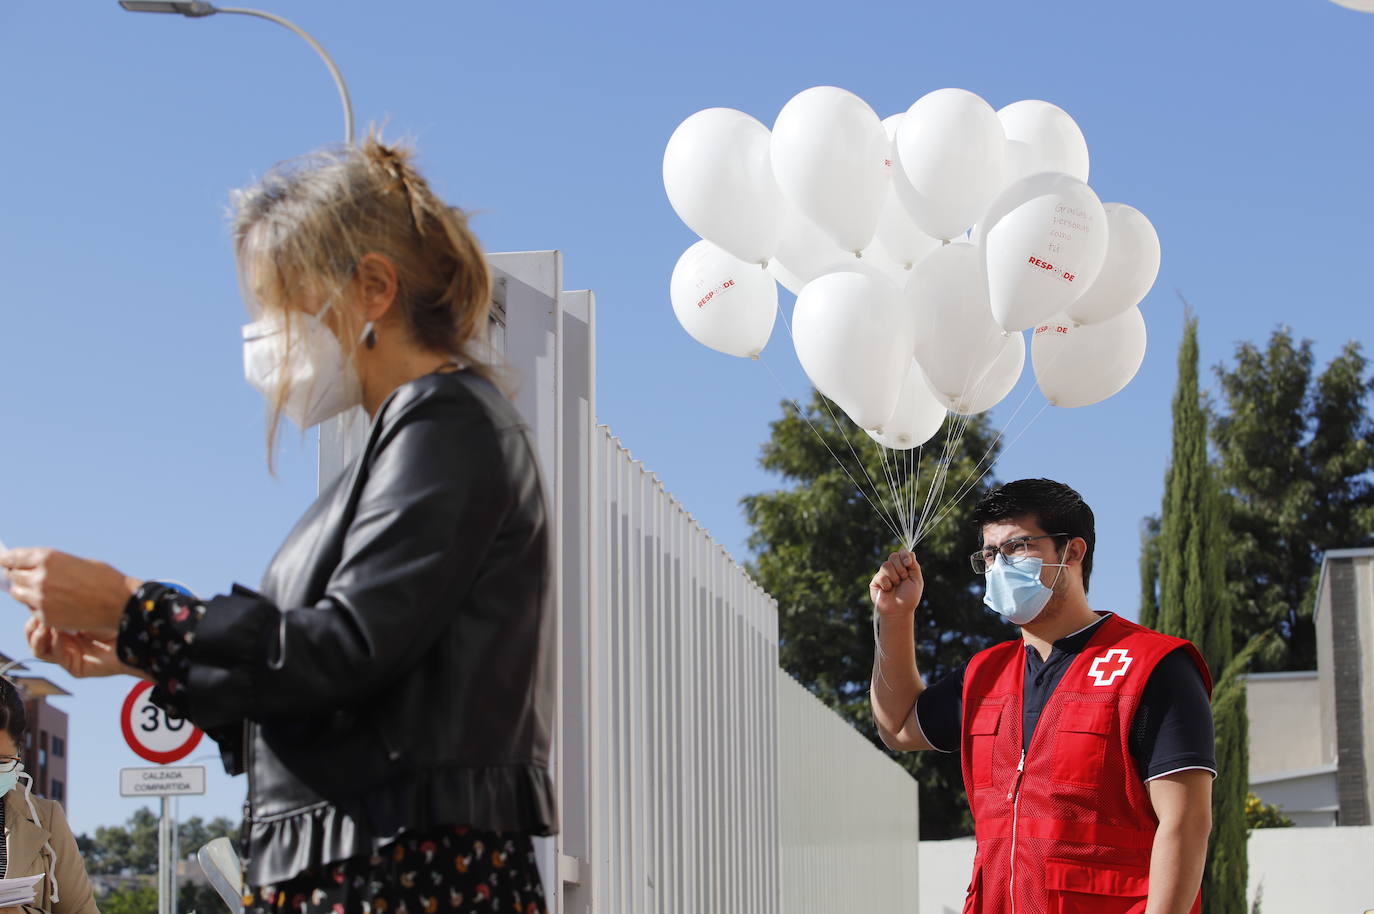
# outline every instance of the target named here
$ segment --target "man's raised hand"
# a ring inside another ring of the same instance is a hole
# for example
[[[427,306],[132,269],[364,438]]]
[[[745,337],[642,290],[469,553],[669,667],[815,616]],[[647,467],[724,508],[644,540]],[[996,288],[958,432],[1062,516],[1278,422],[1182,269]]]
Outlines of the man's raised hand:
[[[905,549],[890,555],[870,581],[870,594],[879,615],[889,617],[913,615],[922,595],[924,583],[921,569],[913,554]]]

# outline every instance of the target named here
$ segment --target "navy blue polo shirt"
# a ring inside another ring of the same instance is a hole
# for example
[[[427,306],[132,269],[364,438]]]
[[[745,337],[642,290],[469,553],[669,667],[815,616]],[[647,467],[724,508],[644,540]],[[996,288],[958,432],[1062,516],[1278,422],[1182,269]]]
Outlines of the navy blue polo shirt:
[[[1201,673],[1185,649],[1179,648],[1167,654],[1150,674],[1132,725],[1128,746],[1143,781],[1190,768],[1206,769],[1216,775],[1214,736],[1210,702]],[[1023,692],[1023,749],[1028,747],[1041,713],[1076,655],[1082,651],[1109,613],[1094,624],[1054,642],[1049,657],[1042,660],[1037,649],[1026,644],[1026,659]],[[961,744],[962,698],[966,664],[922,691],[916,706],[917,721],[927,741],[940,752],[957,752]]]

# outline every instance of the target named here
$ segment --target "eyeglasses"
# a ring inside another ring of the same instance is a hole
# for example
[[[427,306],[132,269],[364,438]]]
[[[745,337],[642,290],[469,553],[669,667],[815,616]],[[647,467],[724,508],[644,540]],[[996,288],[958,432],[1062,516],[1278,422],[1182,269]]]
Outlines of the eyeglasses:
[[[8,773],[15,770],[21,762],[21,758],[14,756],[0,756],[0,773]]]
[[[1009,565],[1014,565],[1033,554],[1029,543],[1036,540],[1070,535],[1062,533],[1036,536],[1015,537],[1003,543],[998,547],[987,547],[969,556],[974,572],[981,575],[987,574],[999,554],[1003,557],[1004,562]]]

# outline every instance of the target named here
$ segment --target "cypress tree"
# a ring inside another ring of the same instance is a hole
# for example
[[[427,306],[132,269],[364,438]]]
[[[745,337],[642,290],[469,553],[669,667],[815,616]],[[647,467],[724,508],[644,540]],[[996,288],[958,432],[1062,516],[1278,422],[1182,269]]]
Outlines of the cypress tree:
[[[1205,656],[1216,684],[1213,702],[1219,777],[1213,786],[1213,827],[1203,885],[1204,909],[1209,914],[1244,914],[1247,868],[1244,810],[1248,773],[1248,730],[1243,673],[1245,657],[1233,665],[1231,609],[1225,574],[1228,536],[1220,487],[1207,453],[1207,417],[1201,401],[1198,380],[1197,319],[1189,313],[1179,351],[1177,384],[1173,402],[1172,456],[1167,472],[1156,554],[1158,582],[1156,625],[1161,631],[1191,640]]]
[[[1157,626],[1162,631],[1192,640],[1208,661],[1214,679],[1218,679],[1232,657],[1231,618],[1227,604],[1226,567],[1226,531],[1219,488],[1207,455],[1207,418],[1201,402],[1198,381],[1197,319],[1189,314],[1179,352],[1177,385],[1173,401],[1172,457],[1166,475],[1157,556],[1159,582]]]
[[[1157,589],[1159,557],[1160,520],[1158,516],[1149,516],[1142,522],[1141,533],[1141,555],[1139,564],[1140,570],[1141,593],[1138,622],[1145,627],[1154,629],[1158,628],[1158,600]]]

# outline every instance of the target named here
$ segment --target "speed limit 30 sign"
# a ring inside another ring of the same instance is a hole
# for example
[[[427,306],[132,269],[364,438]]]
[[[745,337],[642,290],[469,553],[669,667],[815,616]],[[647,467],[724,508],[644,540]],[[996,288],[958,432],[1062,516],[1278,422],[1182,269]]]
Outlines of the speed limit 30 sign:
[[[203,732],[184,719],[172,718],[151,701],[152,682],[143,681],[134,686],[124,701],[121,713],[121,725],[125,739],[132,750],[143,759],[158,764],[170,764],[186,757],[193,751],[203,736]]]

